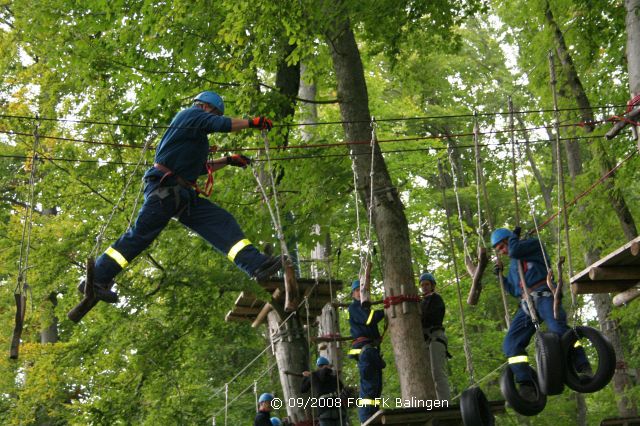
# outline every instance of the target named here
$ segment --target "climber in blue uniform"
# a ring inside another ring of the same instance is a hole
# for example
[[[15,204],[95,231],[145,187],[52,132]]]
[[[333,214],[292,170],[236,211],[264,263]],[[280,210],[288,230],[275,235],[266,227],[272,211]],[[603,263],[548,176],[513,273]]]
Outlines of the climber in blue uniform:
[[[504,278],[504,287],[512,296],[521,299],[519,308],[512,320],[508,331],[503,342],[503,351],[508,360],[509,365],[519,386],[519,392],[522,397],[531,401],[536,400],[537,395],[527,357],[526,348],[535,332],[535,328],[528,311],[518,270],[518,262],[522,262],[527,291],[531,296],[540,322],[546,322],[549,331],[557,334],[561,337],[568,329],[565,310],[560,306],[558,319],[554,318],[553,309],[553,295],[547,284],[547,265],[551,264],[549,257],[537,238],[520,239],[521,228],[517,227],[513,232],[503,228],[496,229],[491,236],[491,243],[498,254],[508,255],[510,259],[509,272]],[[575,352],[574,362],[578,373],[590,374],[591,368],[583,349],[579,347]],[[494,271],[497,275],[502,273],[502,264],[498,259]]]
[[[384,310],[374,310],[369,306],[363,307],[360,300],[360,280],[354,280],[351,289],[353,302],[348,306],[350,330],[353,340],[351,349],[347,354],[357,360],[360,377],[360,385],[358,414],[360,421],[364,423],[368,419],[378,410],[382,389],[382,370],[386,365],[381,355],[380,350],[381,337],[378,328],[378,323],[384,319]]]
[[[197,186],[196,181],[201,174],[208,173],[212,183],[211,173],[228,165],[245,168],[251,161],[247,156],[235,155],[208,161],[209,147],[208,134],[218,132],[233,132],[248,128],[269,131],[273,124],[268,118],[258,117],[248,120],[224,116],[224,102],[216,92],[204,91],[195,97],[192,106],[179,112],[172,120],[156,149],[154,166],[145,173],[144,201],[134,225],[115,242],[96,260],[94,272],[94,286],[97,299],[116,304],[118,295],[110,290],[115,276],[152,243],[173,217],[203,238],[217,250],[223,253],[240,269],[254,279],[264,280],[281,269],[281,259],[263,254],[247,239],[233,216],[227,211],[198,194],[205,193],[207,198],[211,191],[204,191]],[[84,293],[84,280],[77,288]]]

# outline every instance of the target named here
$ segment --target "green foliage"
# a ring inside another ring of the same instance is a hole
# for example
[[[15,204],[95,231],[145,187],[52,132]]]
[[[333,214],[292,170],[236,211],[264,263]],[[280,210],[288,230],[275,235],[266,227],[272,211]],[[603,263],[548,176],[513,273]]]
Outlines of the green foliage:
[[[224,97],[230,116],[268,114],[278,124],[298,124],[302,105],[291,118],[280,115],[290,101],[273,89],[277,67],[303,61],[321,99],[336,99],[336,87],[327,44],[338,19],[349,18],[356,33],[364,65],[371,111],[378,120],[376,130],[388,169],[401,195],[411,232],[414,274],[429,269],[438,277],[438,289],[447,303],[446,327],[452,354],[450,378],[455,396],[470,384],[464,356],[457,283],[458,279],[476,377],[491,400],[500,398],[496,370],[504,361],[500,346],[505,330],[502,304],[496,280],[487,272],[479,305],[471,308],[463,302],[470,285],[462,260],[465,236],[470,254],[478,246],[477,184],[472,136],[475,111],[480,132],[481,156],[490,205],[482,201],[482,220],[490,216],[495,226],[514,226],[515,206],[511,184],[511,152],[506,111],[509,96],[518,111],[548,109],[551,104],[547,57],[554,41],[544,14],[547,2],[374,1],[192,2],[42,0],[35,2],[10,2],[0,12],[0,71],[0,203],[0,342],[8,348],[13,326],[13,292],[17,279],[35,127],[40,135],[33,222],[27,280],[31,290],[19,361],[0,358],[0,424],[207,424],[224,413],[224,384],[229,383],[230,400],[248,389],[229,409],[229,424],[245,424],[254,416],[253,381],[258,380],[258,389],[280,392],[277,373],[263,374],[273,361],[261,330],[223,319],[241,290],[264,293],[197,237],[173,221],[149,249],[118,277],[118,290],[126,302],[116,307],[99,305],[77,326],[64,315],[78,301],[75,286],[103,225],[120,199],[97,253],[121,234],[136,210],[142,172],[153,159],[150,151],[142,156],[144,141],[157,144],[163,126],[202,89],[215,89]],[[318,121],[336,124],[289,128],[289,146],[301,145],[303,129],[319,147],[283,150],[285,126],[270,132],[271,154],[281,179],[278,186],[280,207],[295,217],[285,225],[287,236],[294,235],[303,260],[328,231],[333,243],[332,276],[348,284],[359,272],[356,208],[360,208],[360,232],[367,228],[367,212],[355,205],[351,165],[344,146],[326,146],[344,141],[338,103],[318,105]],[[592,105],[621,105],[627,101],[623,7],[612,1],[559,0],[550,2]],[[259,246],[277,239],[250,172],[226,168],[217,173],[213,201],[232,212],[250,239]],[[581,269],[587,242],[604,253],[621,245],[624,239],[604,191],[598,187],[570,211],[574,269]],[[521,127],[537,129],[514,135],[519,143],[529,136],[531,156],[554,201],[557,194],[549,132],[552,113],[521,114]],[[583,173],[566,183],[569,199],[585,190],[602,174],[597,156],[604,151],[614,163],[628,154],[634,145],[621,138],[590,149],[588,140],[579,140],[585,160]],[[539,222],[551,214],[524,152],[518,159],[521,218],[526,229],[534,228],[531,205]],[[637,327],[640,305],[636,303],[612,313],[623,331],[627,364],[636,369],[640,358]],[[449,246],[439,164],[450,181],[449,145],[459,165],[459,198],[468,215],[460,225],[451,181],[445,190],[456,253]],[[550,399],[547,409],[530,424],[574,424],[576,405],[573,395],[568,392]],[[640,217],[637,158],[616,172],[615,186],[624,194],[635,218]],[[220,155],[264,145],[257,133],[213,134]],[[587,398],[589,425],[616,413],[615,397],[610,387]],[[396,398],[402,394],[388,339],[382,348],[387,362],[384,396]],[[540,234],[555,259],[557,251],[555,222]],[[560,108],[574,108],[575,104],[559,72]],[[60,341],[41,345],[41,331],[55,322]],[[382,298],[380,254],[374,256],[374,294]],[[344,382],[357,383],[358,375],[354,362],[345,362]],[[566,110],[559,117],[564,125],[580,121],[578,112]],[[519,424],[521,419],[510,410],[498,423]],[[581,129],[562,128],[562,137],[583,136]],[[598,120],[619,112],[620,108],[599,109]],[[586,319],[592,311],[586,299],[577,307]],[[234,381],[230,379],[257,356],[257,361]],[[591,222],[594,230],[587,236],[579,224]],[[55,206],[56,216],[38,213]],[[637,386],[626,395],[638,401]],[[310,232],[314,225],[321,225],[321,236]],[[529,203],[524,190],[525,181],[532,196]],[[343,315],[341,329],[349,329]],[[41,120],[23,118],[39,114]]]

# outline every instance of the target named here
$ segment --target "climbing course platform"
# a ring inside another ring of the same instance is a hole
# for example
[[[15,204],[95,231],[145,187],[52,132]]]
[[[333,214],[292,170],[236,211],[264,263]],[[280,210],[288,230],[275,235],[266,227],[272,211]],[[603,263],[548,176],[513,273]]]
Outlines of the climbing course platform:
[[[640,290],[637,286],[640,282],[640,237],[638,237],[589,266],[571,278],[571,287],[573,292],[577,294],[612,293],[624,292],[617,296],[627,295],[618,299],[621,305],[640,295]]]
[[[268,292],[272,294],[270,300],[262,300],[257,296],[249,292],[243,291],[236,300],[233,309],[226,314],[225,321],[250,321],[253,327],[256,327],[266,320],[267,315],[274,305],[284,306],[285,302],[285,283],[283,278],[273,278],[266,281],[258,283]],[[298,309],[303,309],[306,316],[306,307],[303,301],[308,295],[309,305],[309,315],[312,319],[320,315],[321,311],[325,304],[330,303],[335,297],[335,293],[342,288],[342,282],[334,280],[330,281],[326,280],[321,280],[298,278],[297,283],[301,297],[297,302],[302,302]]]
[[[429,409],[424,407],[415,407],[420,401],[408,401],[407,403],[414,406],[407,408],[383,409],[376,413],[363,424],[363,426],[378,425],[428,426],[459,425],[463,423],[459,404],[451,404],[447,407],[441,407]],[[490,411],[495,415],[505,412],[505,401],[489,401]],[[390,404],[395,406],[395,400],[390,400]]]

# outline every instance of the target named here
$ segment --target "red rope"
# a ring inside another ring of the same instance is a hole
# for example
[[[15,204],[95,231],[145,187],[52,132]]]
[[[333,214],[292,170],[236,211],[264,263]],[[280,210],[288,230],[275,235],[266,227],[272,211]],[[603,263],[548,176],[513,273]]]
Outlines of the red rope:
[[[636,106],[637,106],[640,101],[640,94],[637,95],[632,98],[632,99],[627,102],[627,107],[626,111],[627,113],[631,112],[634,108]]]
[[[385,309],[390,307],[401,303],[406,301],[409,302],[420,302],[421,300],[420,296],[416,295],[398,295],[386,297],[383,301]]]

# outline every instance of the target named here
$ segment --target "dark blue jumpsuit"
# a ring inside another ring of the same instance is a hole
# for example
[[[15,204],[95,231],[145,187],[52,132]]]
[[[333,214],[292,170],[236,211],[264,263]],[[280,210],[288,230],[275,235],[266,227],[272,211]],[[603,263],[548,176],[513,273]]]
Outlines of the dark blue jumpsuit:
[[[360,406],[358,410],[359,419],[363,423],[377,411],[379,403],[376,399],[381,397],[382,389],[382,370],[386,365],[381,356],[379,346],[381,338],[378,329],[378,324],[384,317],[384,310],[373,310],[369,307],[363,308],[360,301],[354,300],[348,307],[351,337],[356,340],[348,354],[357,357],[360,379]]]
[[[267,259],[245,237],[234,217],[228,212],[207,199],[198,196],[193,188],[180,186],[175,176],[163,177],[164,173],[153,167],[145,173],[144,202],[133,227],[128,230],[96,260],[94,276],[95,282],[107,284],[138,255],[150,245],[173,217],[202,237],[216,249],[224,254],[242,270],[250,275]],[[192,107],[181,111],[175,116],[156,149],[154,163],[161,164],[188,182],[195,182],[198,176],[205,173],[205,166],[208,156],[209,145],[207,135],[216,132],[231,132],[231,119],[223,116],[216,116],[196,107]]]
[[[544,257],[550,265],[548,254],[541,247],[540,240],[533,238],[521,240],[515,234],[509,238],[509,249],[510,265],[508,274],[504,279],[504,287],[513,296],[521,299],[520,305],[512,320],[508,331],[503,342],[503,351],[518,383],[532,381],[531,373],[526,352],[526,348],[535,332],[535,328],[528,313],[524,300],[518,271],[518,261],[522,261],[527,288],[535,288],[531,292],[539,322],[547,322],[548,330],[561,336],[569,329],[566,320],[566,313],[561,304],[559,311],[559,319],[555,319],[553,313],[553,296],[546,283],[547,271]],[[575,352],[575,366],[579,369],[588,362],[583,349],[579,348]]]

